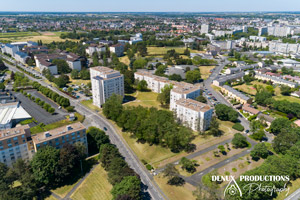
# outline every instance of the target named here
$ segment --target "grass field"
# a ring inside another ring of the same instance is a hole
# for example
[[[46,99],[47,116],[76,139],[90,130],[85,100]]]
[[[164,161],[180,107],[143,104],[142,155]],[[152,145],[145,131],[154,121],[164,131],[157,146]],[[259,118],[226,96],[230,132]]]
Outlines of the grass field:
[[[80,102],[81,104],[87,107],[92,110],[99,112],[101,109],[98,107],[94,105],[93,104],[93,99],[89,99],[91,100],[84,100]]]
[[[124,56],[119,58],[120,62],[122,62],[127,65],[131,64],[130,63],[130,61],[126,55]]]
[[[147,47],[148,53],[149,56],[154,55],[161,55],[166,54],[168,50],[176,49],[175,50],[176,52],[182,54],[186,48],[184,47]]]
[[[300,103],[300,99],[296,97],[290,96],[275,96],[274,99],[277,100],[287,100],[291,102]]]
[[[1,33],[0,36],[0,40],[8,40],[13,42],[24,41],[35,41],[42,40],[44,44],[45,43],[50,43],[53,41],[58,41],[56,42],[65,41],[65,39],[61,39],[60,36],[63,32],[16,32],[14,33]]]
[[[70,84],[69,82],[68,85],[73,85],[71,84],[81,86],[81,84],[82,84],[86,85],[92,81],[88,80],[84,80],[78,79],[73,79],[70,77],[69,76],[70,80]]]
[[[234,86],[234,88],[238,89],[244,92],[249,94],[254,95],[256,94],[256,89],[255,91],[254,85],[260,85],[264,87],[264,88],[268,85],[261,82],[256,81],[252,81],[250,85],[243,84],[243,85]],[[280,93],[280,89],[281,88],[277,87],[275,89],[275,94],[276,96],[280,96],[281,95]]]
[[[126,106],[140,106],[138,105],[145,107],[155,107],[159,109],[163,109],[160,104],[157,100],[158,93],[150,92],[142,92],[138,91],[134,93],[126,96],[128,97],[126,98],[137,98],[133,101],[129,102],[123,105]]]
[[[202,79],[206,80],[210,75],[211,74],[210,71],[211,70],[215,68],[215,66],[200,66],[199,69],[200,69],[201,77]]]
[[[76,190],[71,197],[74,200],[91,200],[95,199],[108,200],[112,199],[112,194],[111,196],[110,190],[112,189],[112,185],[108,182],[108,177],[106,171],[102,168],[100,164],[99,164],[83,182]]]
[[[65,185],[61,187],[57,188],[54,190],[51,191],[56,194],[62,198],[64,198],[72,189],[80,180],[80,178],[78,181],[71,185]]]
[[[186,182],[184,186],[172,186],[167,184],[167,179],[162,176],[162,174],[160,174],[154,177],[154,179],[155,181],[167,196],[169,199],[176,200],[193,200],[197,199],[192,194],[193,192],[196,188],[193,186],[187,183]]]
[[[39,133],[46,131],[47,131],[60,127],[74,123],[78,122],[82,122],[84,120],[84,116],[79,114],[80,113],[75,113],[76,119],[75,121],[70,121],[67,119],[62,120],[42,127],[39,125],[35,126],[31,128],[30,127],[31,134],[34,134],[32,135]]]

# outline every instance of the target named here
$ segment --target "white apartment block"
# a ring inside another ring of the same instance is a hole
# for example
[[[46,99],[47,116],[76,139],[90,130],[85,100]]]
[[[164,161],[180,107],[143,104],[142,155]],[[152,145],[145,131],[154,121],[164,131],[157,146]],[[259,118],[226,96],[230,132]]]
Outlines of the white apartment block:
[[[147,82],[147,88],[156,93],[161,93],[161,90],[167,85],[173,85],[173,88],[182,87],[193,87],[193,84],[192,84],[181,82],[172,81],[165,77],[162,77],[154,75],[152,73],[144,71],[137,71],[139,72],[135,72],[134,75],[135,79],[139,81],[144,80]]]
[[[106,52],[106,46],[100,45],[91,45],[86,49],[86,53],[90,55],[88,56],[90,56],[94,55],[92,54],[96,52],[98,53],[102,53]]]
[[[31,159],[34,153],[34,149],[32,143],[33,142],[29,139],[30,137],[30,127],[27,125],[23,125],[25,126],[22,126],[10,129],[2,130],[0,132],[0,161],[8,166],[12,166],[12,165],[16,160],[21,159],[27,160]]]
[[[193,86],[191,87],[181,87],[173,88],[170,93],[170,110],[173,111],[176,107],[176,101],[178,101],[180,99],[195,99],[199,96],[201,92],[200,87]]]
[[[201,27],[201,34],[207,34],[209,31],[209,25],[207,24],[202,24]]]
[[[180,99],[176,101],[175,106],[173,110],[178,120],[195,131],[204,131],[208,129],[210,125],[210,123],[213,113],[213,109],[208,105],[197,101],[192,99]]]
[[[269,75],[256,73],[255,76],[255,78],[261,80],[272,81],[273,84],[285,85],[290,87],[293,88],[294,88],[298,87],[298,83],[289,81],[278,77],[270,76]]]
[[[121,75],[119,71],[116,71],[107,67],[102,67],[98,66],[90,69],[90,74],[92,86],[93,102],[93,104],[99,107],[101,107],[106,101],[106,100],[114,94],[124,96],[124,79],[123,75]]]

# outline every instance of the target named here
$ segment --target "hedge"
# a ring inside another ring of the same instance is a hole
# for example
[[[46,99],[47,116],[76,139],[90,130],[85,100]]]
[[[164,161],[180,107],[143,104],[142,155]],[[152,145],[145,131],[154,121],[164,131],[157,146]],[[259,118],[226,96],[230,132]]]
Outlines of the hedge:
[[[236,123],[231,127],[234,129],[239,131],[243,131],[244,129],[244,128],[240,123]]]

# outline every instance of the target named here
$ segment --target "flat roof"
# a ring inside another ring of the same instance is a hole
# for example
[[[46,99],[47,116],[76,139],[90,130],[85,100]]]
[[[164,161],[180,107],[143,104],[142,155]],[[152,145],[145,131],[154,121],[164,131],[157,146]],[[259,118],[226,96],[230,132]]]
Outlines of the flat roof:
[[[0,140],[4,139],[5,138],[12,137],[12,136],[14,137],[20,135],[26,134],[25,130],[30,128],[29,125],[25,125],[21,126],[9,129],[1,130],[0,131]]]
[[[190,109],[198,112],[206,112],[212,109],[208,104],[205,104],[192,99],[184,99],[182,98],[178,100],[177,99],[176,104]]]
[[[36,144],[39,143],[54,139],[62,136],[65,135],[69,134],[75,131],[80,131],[78,130],[86,129],[86,128],[82,123],[78,122],[76,123],[75,123],[61,127],[51,130],[45,132],[39,133],[36,135],[32,136],[32,139]],[[48,138],[47,136],[46,138],[46,134],[49,134]]]

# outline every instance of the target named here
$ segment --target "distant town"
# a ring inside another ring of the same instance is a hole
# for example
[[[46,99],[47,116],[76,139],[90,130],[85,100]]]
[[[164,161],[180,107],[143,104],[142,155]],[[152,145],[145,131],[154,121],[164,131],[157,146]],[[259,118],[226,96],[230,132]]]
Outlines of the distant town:
[[[0,200],[18,199],[131,200],[151,199],[156,200],[208,200],[237,199],[262,200],[266,199],[283,200],[300,199],[300,55],[300,14],[296,12],[279,13],[273,12],[223,13],[37,13],[0,12]],[[246,176],[271,176],[274,180],[250,179],[239,179]],[[249,184],[261,185],[255,189],[249,189]],[[288,177],[287,181],[282,181],[279,177]]]

